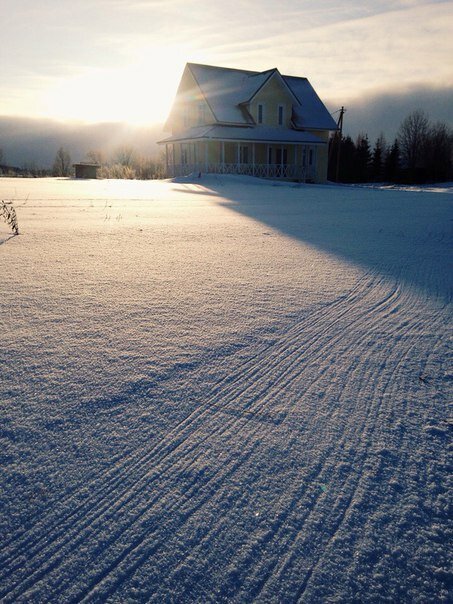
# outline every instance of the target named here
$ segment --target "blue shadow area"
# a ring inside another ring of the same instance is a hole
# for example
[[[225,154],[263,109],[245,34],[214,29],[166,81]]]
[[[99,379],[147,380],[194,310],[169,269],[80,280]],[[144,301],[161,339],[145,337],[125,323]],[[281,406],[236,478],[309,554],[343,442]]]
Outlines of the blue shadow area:
[[[376,271],[414,286],[443,303],[451,302],[453,287],[451,264],[452,252],[453,197],[451,193],[400,190],[353,186],[306,185],[260,182],[255,184],[248,181],[241,186],[238,177],[231,180],[208,175],[192,181],[195,185],[204,185],[205,189],[196,190],[176,185],[177,190],[217,197],[219,204],[284,234],[367,270]]]

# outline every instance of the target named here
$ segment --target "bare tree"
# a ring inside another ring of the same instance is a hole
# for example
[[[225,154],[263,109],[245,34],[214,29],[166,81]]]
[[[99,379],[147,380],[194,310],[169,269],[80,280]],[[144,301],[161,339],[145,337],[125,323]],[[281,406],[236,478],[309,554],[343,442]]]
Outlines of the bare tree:
[[[102,166],[105,162],[105,160],[103,152],[99,150],[90,150],[86,155],[87,159],[91,162],[95,163]]]
[[[131,168],[133,167],[136,157],[135,151],[133,147],[127,146],[123,146],[117,148],[114,153],[114,157],[113,158],[114,162],[126,167]]]
[[[71,158],[68,152],[61,147],[60,147],[57,152],[54,162],[52,172],[54,176],[68,176],[70,171]]]
[[[397,135],[402,159],[411,176],[415,176],[416,170],[421,167],[423,159],[423,151],[429,132],[429,117],[421,110],[415,110],[405,118],[401,124]]]
[[[445,123],[437,122],[430,127],[424,149],[424,166],[426,170],[426,175],[428,179],[435,181],[447,180],[451,176],[453,155],[453,131]]]

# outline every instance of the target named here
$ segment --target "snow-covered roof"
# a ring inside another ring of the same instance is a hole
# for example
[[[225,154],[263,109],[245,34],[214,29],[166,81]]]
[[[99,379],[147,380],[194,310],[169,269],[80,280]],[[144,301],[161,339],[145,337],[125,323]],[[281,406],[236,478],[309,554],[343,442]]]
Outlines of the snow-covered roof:
[[[307,78],[291,76],[283,76],[283,78],[298,99],[300,104],[293,106],[293,122],[296,128],[306,128],[336,130],[337,126],[334,120],[311,85]]]
[[[274,74],[278,74],[288,87],[294,98],[294,124],[296,128],[317,129],[325,129],[332,130],[336,129],[336,124],[306,77],[281,76],[276,68],[260,72],[188,63],[187,67],[191,72],[218,122],[233,124],[250,124],[250,117],[242,110],[242,106],[251,100],[259,90]]]
[[[163,140],[159,141],[160,144],[198,140],[205,140],[244,141],[268,143],[290,143],[313,144],[325,144],[325,142],[315,135],[305,131],[294,130],[263,126],[259,128],[215,125],[206,125],[191,128]]]

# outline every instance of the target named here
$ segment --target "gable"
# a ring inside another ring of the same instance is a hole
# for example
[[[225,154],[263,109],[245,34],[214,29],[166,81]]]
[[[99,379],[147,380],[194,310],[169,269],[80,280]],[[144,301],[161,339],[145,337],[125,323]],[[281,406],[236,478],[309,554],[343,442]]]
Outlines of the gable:
[[[188,65],[187,64],[182,76],[170,114],[164,127],[165,131],[177,132],[200,124],[200,119],[203,115],[202,123],[215,123],[217,120],[212,110]]]
[[[249,80],[250,76],[255,76],[255,72],[195,64],[188,64],[192,74],[212,110],[218,122],[230,124],[245,125],[251,123],[251,121],[240,105],[244,98],[244,89],[249,87]]]
[[[264,84],[257,90],[248,106],[248,109],[256,124],[259,123],[259,105],[262,105],[263,117],[263,124],[269,126],[279,126],[279,107],[283,108],[283,127],[290,127],[293,105],[297,101],[277,70],[274,71]]]

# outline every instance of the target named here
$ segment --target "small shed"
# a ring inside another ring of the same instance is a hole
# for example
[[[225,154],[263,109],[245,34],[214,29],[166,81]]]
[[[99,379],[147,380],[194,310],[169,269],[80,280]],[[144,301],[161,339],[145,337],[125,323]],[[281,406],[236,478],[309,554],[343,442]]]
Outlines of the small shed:
[[[88,163],[83,162],[74,164],[75,174],[75,178],[86,179],[97,179],[97,171],[100,165],[95,163]]]

